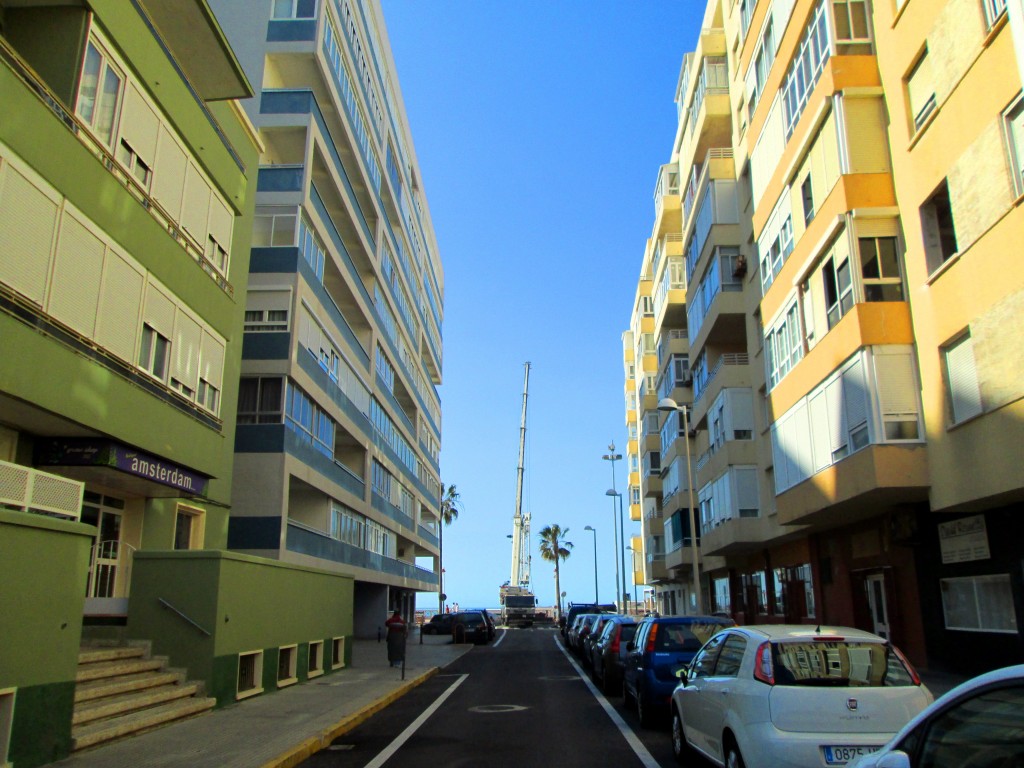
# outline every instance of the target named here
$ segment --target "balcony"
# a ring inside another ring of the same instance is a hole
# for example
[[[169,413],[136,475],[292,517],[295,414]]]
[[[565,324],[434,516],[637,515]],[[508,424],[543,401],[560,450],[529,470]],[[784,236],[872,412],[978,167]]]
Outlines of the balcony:
[[[749,356],[745,353],[723,353],[718,358],[711,370],[705,377],[695,377],[694,404],[695,402],[694,425],[701,425],[706,415],[706,410],[711,400],[703,396],[710,391],[716,392],[725,387],[751,387],[749,371]]]
[[[678,571],[681,576],[689,577],[692,572],[693,554],[692,540],[688,537],[683,540],[682,544],[666,554],[665,559],[666,568],[670,571]],[[697,551],[698,563],[701,559],[702,544],[698,542]]]
[[[23,465],[0,461],[0,507],[15,508],[23,511],[54,515],[79,520],[81,511],[84,489],[84,483],[62,476],[41,471]]]
[[[884,510],[905,504],[926,503],[928,499],[929,483],[926,447],[922,444],[906,445],[884,445],[872,444],[822,470],[776,497],[779,523],[786,525],[807,525],[816,530],[849,524],[879,515]]]
[[[742,294],[744,276],[747,271],[746,260],[737,246],[718,246],[713,251],[707,268],[695,290],[691,291],[691,295],[687,304],[687,325],[691,338],[691,352],[696,355],[704,345],[711,344],[721,347],[746,348],[746,302]]]
[[[661,166],[659,172],[654,195],[656,225],[654,235],[655,239],[659,239],[667,233],[678,233],[681,229],[681,206],[679,182],[680,177],[678,164],[672,163]]]
[[[707,556],[720,555],[739,554],[762,548],[769,543],[778,543],[780,537],[790,533],[779,529],[778,523],[772,518],[759,517],[747,518],[734,517],[720,521],[712,527],[706,528],[702,540],[702,551]]]
[[[649,552],[645,555],[645,583],[650,584],[669,580],[669,573],[666,566],[664,551]]]
[[[686,130],[684,142],[687,147],[685,153],[687,157],[701,157],[710,147],[726,145],[731,142],[732,118],[729,94],[727,62],[723,55],[703,58],[701,71],[695,83],[693,100],[685,112]]]

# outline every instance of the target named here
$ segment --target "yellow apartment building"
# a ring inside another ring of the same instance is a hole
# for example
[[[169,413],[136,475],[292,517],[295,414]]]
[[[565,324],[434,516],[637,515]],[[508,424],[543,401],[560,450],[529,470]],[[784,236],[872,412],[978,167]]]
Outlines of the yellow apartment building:
[[[639,474],[647,579],[663,612],[721,612],[745,623],[779,622],[857,626],[890,638],[916,663],[970,673],[1020,659],[1024,616],[1020,542],[1013,535],[1024,487],[1020,457],[1022,356],[1013,339],[1024,318],[1024,267],[1009,254],[1021,231],[1023,104],[1015,37],[1024,48],[1020,9],[990,0],[711,0],[695,50],[685,56],[676,97],[680,118],[670,162],[658,175],[679,174],[678,216],[656,209],[655,230],[645,250],[632,331],[647,281],[651,284],[659,440],[644,440],[650,404],[638,396],[639,459],[658,450],[659,483]],[[671,375],[674,347],[682,338],[685,374]],[[698,527],[698,558],[690,549],[690,509]],[[677,284],[667,263],[678,252],[684,263]],[[632,391],[645,392],[638,365]],[[701,590],[692,589],[697,564]]]

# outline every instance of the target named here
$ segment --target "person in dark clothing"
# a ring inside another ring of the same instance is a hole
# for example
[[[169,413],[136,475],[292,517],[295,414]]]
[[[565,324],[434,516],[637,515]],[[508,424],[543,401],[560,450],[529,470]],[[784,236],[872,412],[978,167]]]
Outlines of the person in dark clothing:
[[[405,652],[406,622],[396,608],[393,614],[385,623],[387,634],[386,638],[387,646],[388,660],[391,666],[400,667],[404,660]]]

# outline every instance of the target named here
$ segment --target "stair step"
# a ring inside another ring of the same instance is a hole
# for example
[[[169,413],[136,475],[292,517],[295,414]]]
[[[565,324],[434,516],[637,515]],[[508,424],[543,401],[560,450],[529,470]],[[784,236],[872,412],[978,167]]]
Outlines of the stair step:
[[[76,704],[97,699],[129,693],[159,686],[183,682],[181,673],[169,671],[147,671],[147,672],[111,678],[102,678],[89,682],[80,682],[76,685],[74,699]]]
[[[189,698],[168,703],[72,729],[73,750],[76,751],[114,740],[137,734],[174,721],[196,716],[212,709],[217,701],[212,698]]]
[[[174,700],[193,696],[200,689],[197,683],[180,685],[168,684],[139,691],[87,701],[74,707],[73,726],[83,725],[100,719],[118,716],[134,711],[138,711]]]
[[[164,666],[166,662],[166,658],[153,658],[151,659],[124,659],[79,665],[76,677],[76,682],[83,682],[117,676],[157,670]]]
[[[112,647],[81,647],[78,657],[78,664],[91,664],[101,662],[128,659],[142,659],[145,654],[145,649],[141,647],[110,646]]]

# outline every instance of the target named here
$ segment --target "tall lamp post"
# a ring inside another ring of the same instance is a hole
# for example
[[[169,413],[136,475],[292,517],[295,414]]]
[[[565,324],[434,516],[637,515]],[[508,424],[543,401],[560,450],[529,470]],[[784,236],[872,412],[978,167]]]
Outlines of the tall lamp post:
[[[598,589],[598,575],[597,558],[596,535],[596,530],[594,527],[587,525],[584,530],[592,532],[594,543],[594,570],[595,592],[595,605],[599,604]]]
[[[615,543],[615,563],[616,567],[615,586],[615,593],[619,590],[619,571],[620,555],[619,542],[620,538],[616,527],[615,512],[615,502],[613,498],[613,519],[612,524],[613,536]],[[614,441],[608,445],[609,453],[602,456],[602,459],[611,462],[612,474],[612,490],[606,493],[606,495],[617,495],[615,492],[615,462],[623,457],[615,452]],[[622,558],[623,576],[624,579],[624,558]],[[621,523],[621,503],[619,519]],[[617,596],[615,603],[619,604],[619,599]]]
[[[626,548],[631,552],[631,560],[633,592],[633,596],[634,610],[636,610],[637,602],[637,593],[636,572],[637,569],[636,564],[637,551],[631,546]]]
[[[619,532],[619,541],[624,548],[625,544],[623,525],[623,515],[622,494],[610,488],[606,493],[607,496],[618,497],[619,516],[618,514]],[[626,572],[625,551],[621,551],[622,561],[622,573],[621,592],[620,594],[623,605],[628,602],[628,590],[626,584]],[[616,590],[618,590],[620,585],[616,583]]]
[[[692,574],[693,584],[696,600],[696,608],[699,615],[704,614],[700,576],[699,553],[697,542],[696,512],[694,502],[693,476],[691,458],[689,419],[689,406],[679,406],[672,398],[662,398],[658,404],[658,410],[664,412],[677,412],[681,414],[684,430],[687,468],[689,504],[689,515],[692,555]]]

